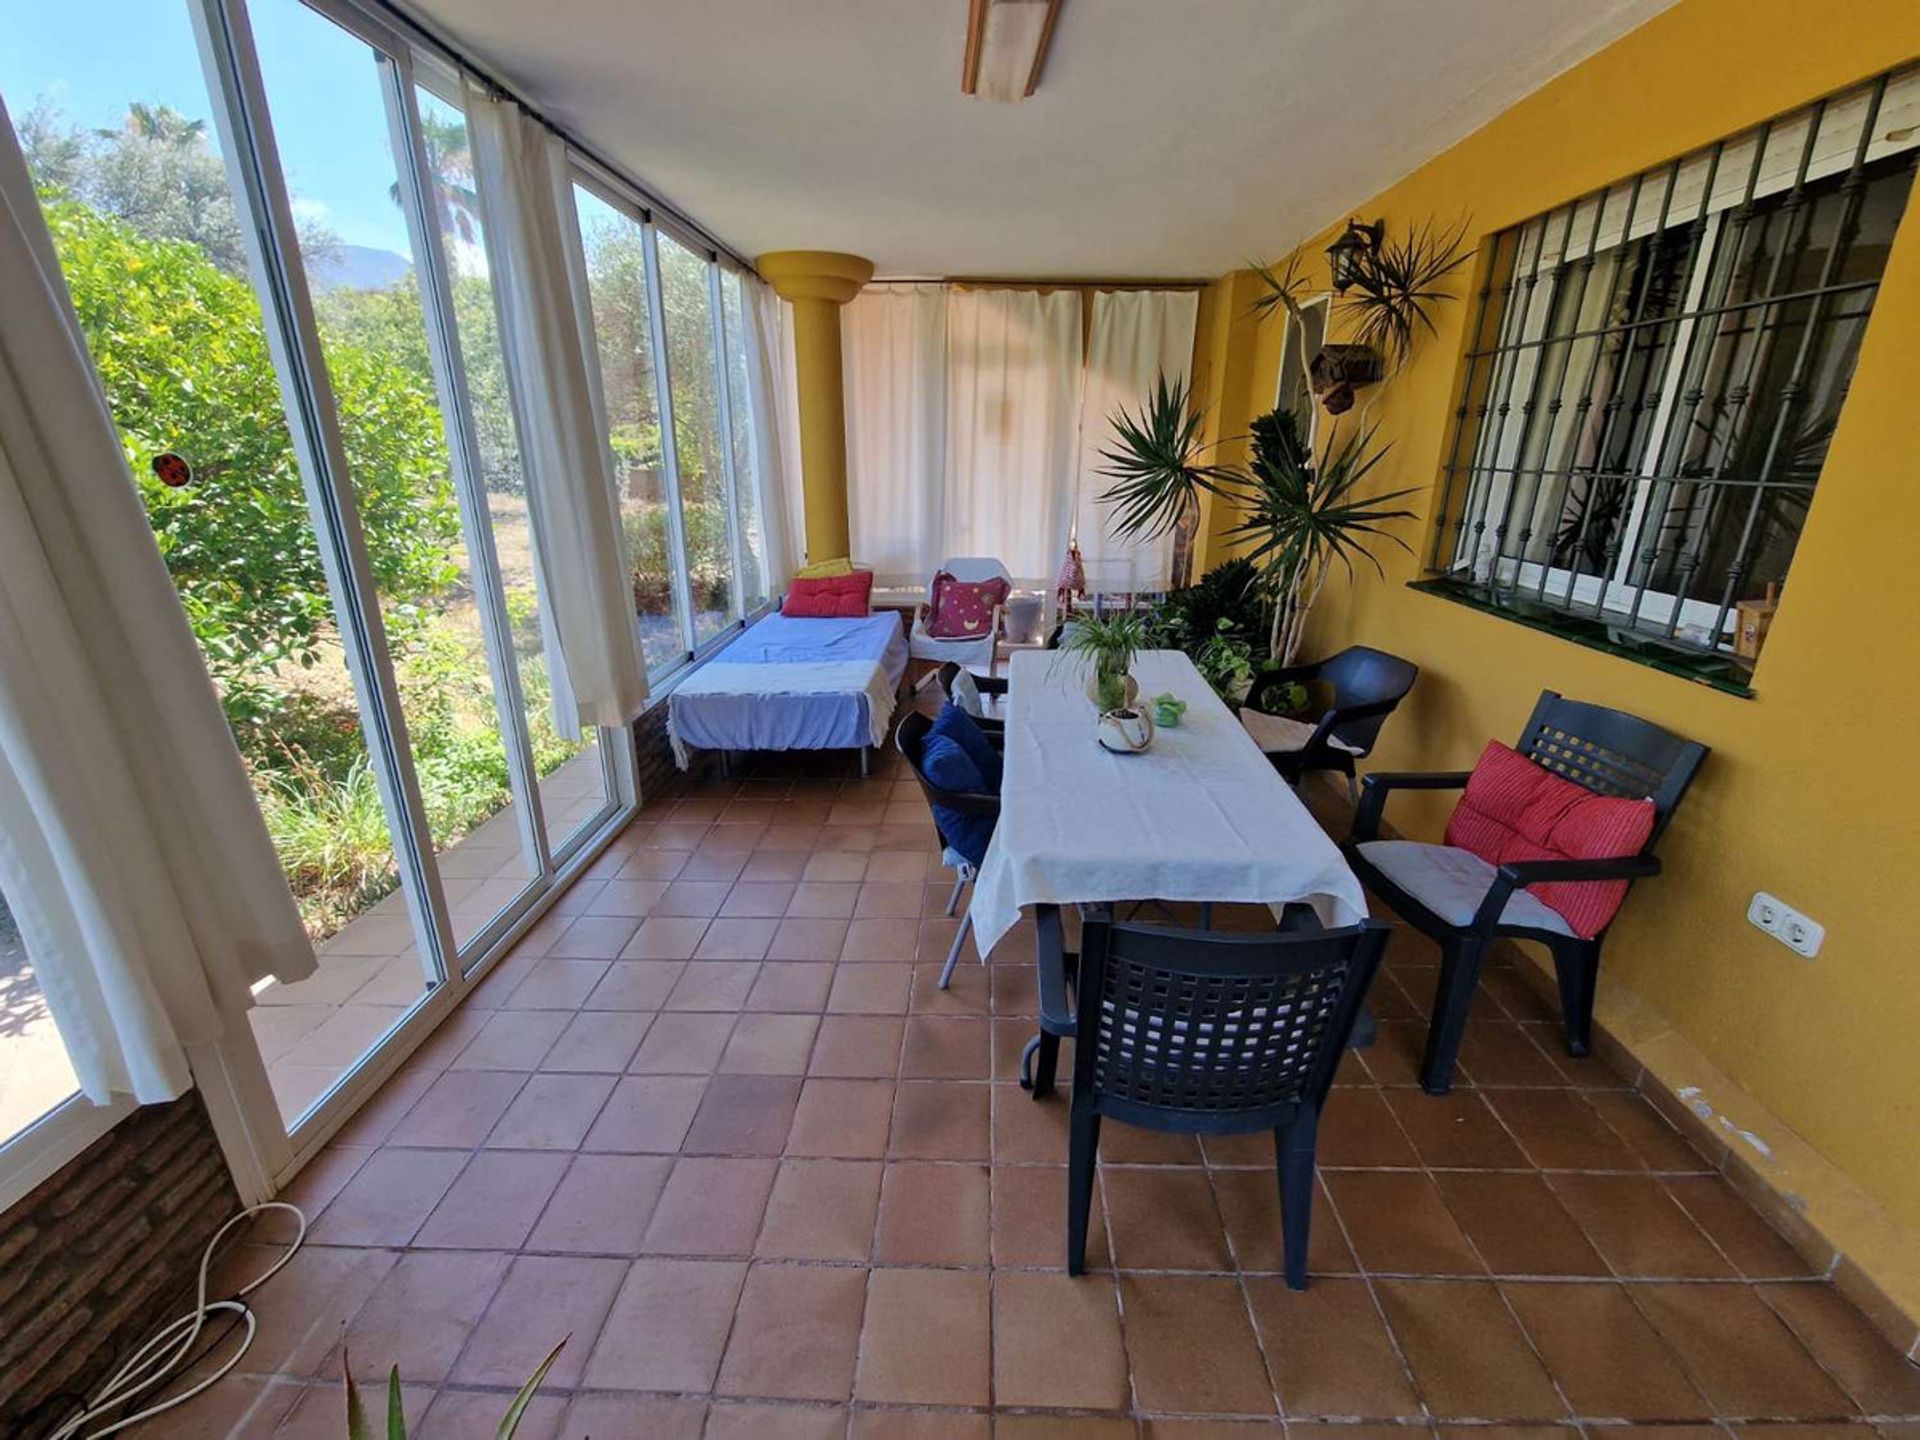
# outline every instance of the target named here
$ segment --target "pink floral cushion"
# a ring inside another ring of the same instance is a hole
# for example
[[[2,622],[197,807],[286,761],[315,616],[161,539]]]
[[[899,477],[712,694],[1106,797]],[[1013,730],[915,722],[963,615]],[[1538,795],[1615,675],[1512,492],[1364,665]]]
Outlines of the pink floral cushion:
[[[1004,604],[1010,592],[1010,582],[1000,577],[974,582],[963,581],[943,570],[934,576],[932,605],[925,627],[927,635],[939,639],[977,638],[989,633],[994,609]]]

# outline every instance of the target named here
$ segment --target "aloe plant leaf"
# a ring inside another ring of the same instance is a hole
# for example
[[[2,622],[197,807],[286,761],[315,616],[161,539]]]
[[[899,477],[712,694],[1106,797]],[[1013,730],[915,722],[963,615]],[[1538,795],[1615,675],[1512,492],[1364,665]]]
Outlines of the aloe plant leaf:
[[[371,1431],[359,1391],[352,1376],[350,1365],[350,1355],[343,1348],[342,1371],[345,1388],[348,1440],[372,1440]]]
[[[555,1345],[514,1398],[501,1422],[496,1435],[496,1440],[511,1440],[528,1406],[560,1352],[571,1337],[568,1335]]]
[[[404,1408],[399,1371],[397,1363],[389,1371],[387,1394],[387,1440],[407,1440]]]

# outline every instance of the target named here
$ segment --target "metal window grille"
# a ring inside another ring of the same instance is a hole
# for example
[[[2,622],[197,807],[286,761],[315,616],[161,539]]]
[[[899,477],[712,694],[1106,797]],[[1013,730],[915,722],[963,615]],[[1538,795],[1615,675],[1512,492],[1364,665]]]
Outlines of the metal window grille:
[[[1734,607],[1784,584],[1920,153],[1920,65],[1888,75],[1559,207],[1495,235],[1470,337],[1430,563],[1437,578],[1467,587],[1479,599],[1556,629],[1575,616],[1629,642],[1739,673],[1733,642]]]

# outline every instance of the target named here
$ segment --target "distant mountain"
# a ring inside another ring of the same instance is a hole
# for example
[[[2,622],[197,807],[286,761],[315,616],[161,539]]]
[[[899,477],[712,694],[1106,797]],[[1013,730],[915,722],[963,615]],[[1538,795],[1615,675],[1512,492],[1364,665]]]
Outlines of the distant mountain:
[[[311,285],[318,293],[341,289],[377,290],[389,288],[405,279],[412,268],[409,258],[387,250],[343,243],[333,247],[325,259],[311,267],[309,276]]]

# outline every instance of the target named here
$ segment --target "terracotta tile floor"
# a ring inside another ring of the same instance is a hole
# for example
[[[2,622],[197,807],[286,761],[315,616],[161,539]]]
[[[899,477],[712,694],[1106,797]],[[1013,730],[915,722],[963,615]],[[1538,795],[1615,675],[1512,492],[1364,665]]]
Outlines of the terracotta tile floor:
[[[1427,1431],[1501,1423],[1569,1435],[1638,1425],[1731,1426],[1746,1440],[1774,1421],[1810,1422],[1830,1435],[1914,1437],[1920,1379],[1652,1110],[1599,1064],[1565,1060],[1547,1014],[1511,976],[1489,976],[1453,1095],[1437,1100],[1412,1088],[1433,957],[1414,935],[1397,936],[1374,996],[1381,1038],[1347,1064],[1326,1116],[1308,1292],[1283,1285],[1270,1145],[1263,1139],[1200,1144],[1109,1125],[1088,1277],[1063,1274],[1065,1097],[1035,1104],[1012,1080],[1033,1007],[1030,933],[1016,932],[985,968],[969,954],[948,994],[933,984],[953,930],[923,804],[884,761],[867,781],[810,770],[700,787],[650,808],[293,1188],[314,1221],[308,1247],[262,1294],[260,1338],[242,1378],[150,1434],[339,1435],[341,1344],[367,1379],[397,1361],[426,1439],[489,1434],[507,1394],[561,1336],[569,1340],[522,1437],[1232,1437],[1361,1420]]]

